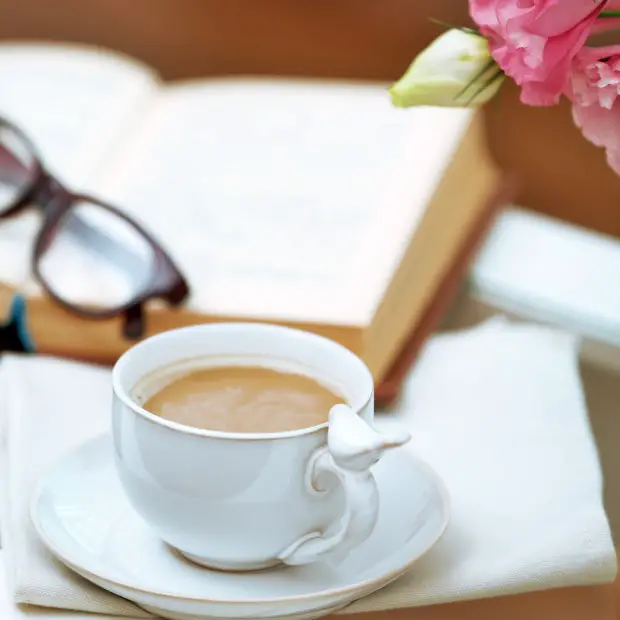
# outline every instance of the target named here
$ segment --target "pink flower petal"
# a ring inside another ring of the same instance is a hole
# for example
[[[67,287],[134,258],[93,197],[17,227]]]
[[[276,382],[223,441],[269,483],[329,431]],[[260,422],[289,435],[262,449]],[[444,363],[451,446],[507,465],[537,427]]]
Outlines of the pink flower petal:
[[[597,146],[605,148],[608,163],[616,173],[620,173],[620,45],[595,48],[585,48],[575,57],[566,93],[572,102],[572,110],[574,122],[581,130],[585,138]]]
[[[492,55],[506,74],[522,87],[521,100],[531,105],[551,105],[556,104],[566,87],[572,62],[584,45],[600,12],[606,5],[605,0],[469,0],[470,14],[485,36],[489,37]]]

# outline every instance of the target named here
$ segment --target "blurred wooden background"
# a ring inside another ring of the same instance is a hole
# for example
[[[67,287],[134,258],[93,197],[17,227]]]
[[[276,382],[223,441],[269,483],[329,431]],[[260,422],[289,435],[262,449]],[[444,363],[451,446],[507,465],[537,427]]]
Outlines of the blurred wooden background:
[[[96,44],[120,50],[154,65],[168,79],[231,73],[310,75],[394,80],[406,68],[413,56],[441,30],[428,17],[459,25],[468,23],[466,0],[180,0],[0,0],[0,40],[19,39],[63,40]],[[585,142],[573,126],[568,105],[550,109],[529,108],[519,104],[515,87],[504,87],[500,97],[487,107],[488,133],[492,151],[502,166],[517,173],[523,182],[519,202],[525,206],[620,237],[620,180],[605,165],[603,152]]]

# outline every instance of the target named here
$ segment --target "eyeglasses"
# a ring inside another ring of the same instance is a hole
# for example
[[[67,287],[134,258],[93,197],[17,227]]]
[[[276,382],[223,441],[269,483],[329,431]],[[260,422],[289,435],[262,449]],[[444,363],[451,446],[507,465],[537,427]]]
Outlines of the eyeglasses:
[[[0,219],[16,216],[30,207],[37,207],[42,213],[42,223],[35,240],[31,262],[32,272],[43,288],[56,303],[71,313],[88,319],[104,319],[124,315],[123,332],[127,339],[141,338],[144,332],[144,302],[153,299],[160,299],[175,307],[189,296],[189,285],[171,258],[151,235],[139,224],[117,209],[94,198],[71,192],[45,168],[34,146],[21,130],[5,119],[0,118]],[[86,276],[80,284],[74,279],[76,269]],[[105,294],[105,302],[100,299]]]

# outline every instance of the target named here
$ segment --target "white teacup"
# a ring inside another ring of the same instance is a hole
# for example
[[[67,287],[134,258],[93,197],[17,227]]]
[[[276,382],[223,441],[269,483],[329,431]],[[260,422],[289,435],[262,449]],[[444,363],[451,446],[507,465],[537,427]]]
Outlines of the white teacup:
[[[118,472],[131,504],[158,536],[189,559],[202,565],[225,570],[253,570],[284,563],[293,565],[309,563],[326,556],[342,557],[369,536],[377,520],[379,505],[376,484],[370,469],[385,449],[403,444],[410,438],[406,432],[394,437],[381,436],[371,426],[374,413],[373,378],[364,363],[345,347],[314,334],[282,327],[249,323],[216,323],[172,330],[150,338],[134,346],[120,358],[113,369],[113,434]],[[343,396],[348,405],[336,405],[329,414],[329,422],[311,428],[275,433],[234,433],[211,431],[185,426],[149,413],[139,405],[180,372],[211,366],[230,366],[234,364],[260,366],[306,374]]]

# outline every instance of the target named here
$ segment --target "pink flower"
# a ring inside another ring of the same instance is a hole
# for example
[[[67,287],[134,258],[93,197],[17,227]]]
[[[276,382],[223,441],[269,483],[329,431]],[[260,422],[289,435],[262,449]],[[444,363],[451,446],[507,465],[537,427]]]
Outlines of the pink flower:
[[[572,61],[584,44],[596,19],[608,0],[469,0],[471,18],[479,25],[482,34],[489,38],[492,56],[505,73],[521,86],[521,101],[530,105],[553,105],[557,103],[566,86]]]
[[[595,145],[606,149],[608,163],[616,173],[620,173],[620,45],[593,48],[584,48],[575,58],[566,93],[573,103],[573,117],[576,125],[581,128],[583,135]]]

